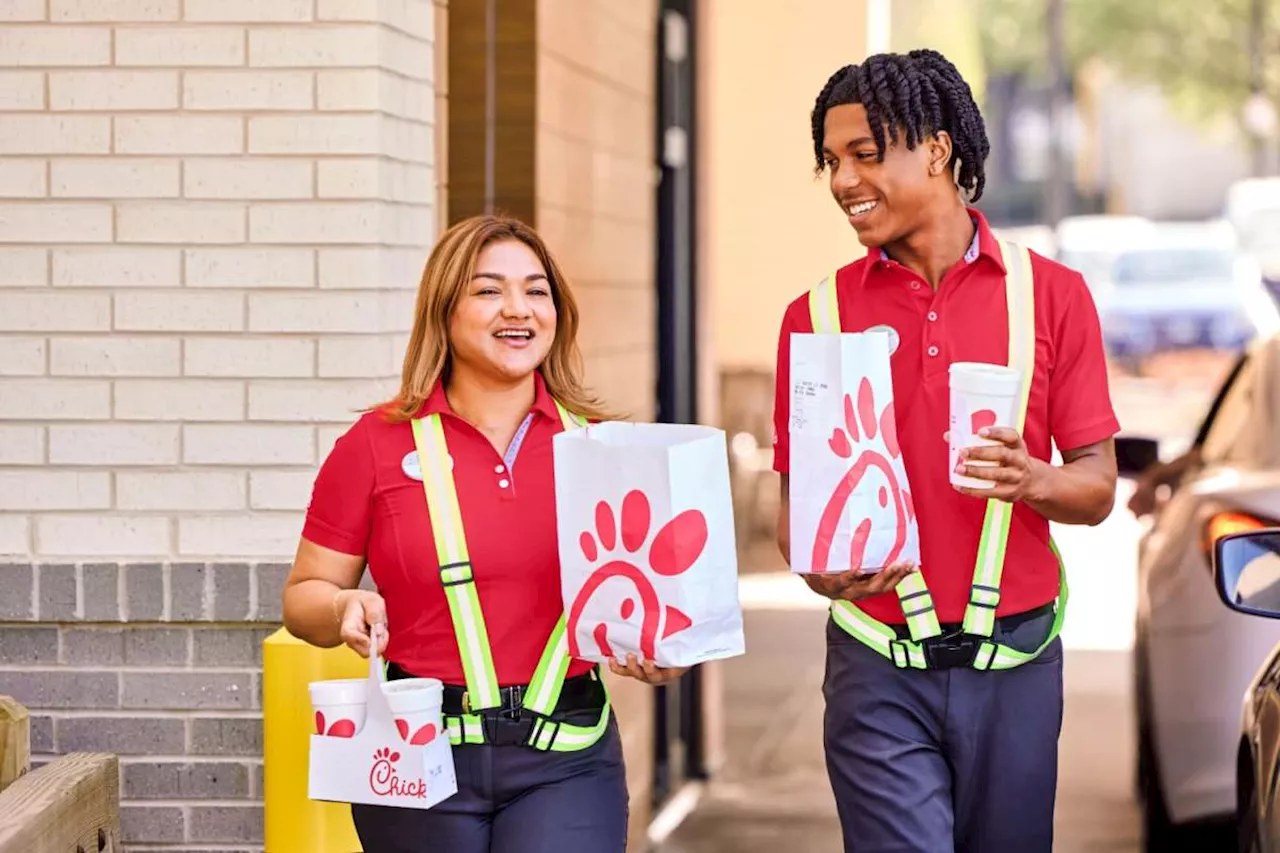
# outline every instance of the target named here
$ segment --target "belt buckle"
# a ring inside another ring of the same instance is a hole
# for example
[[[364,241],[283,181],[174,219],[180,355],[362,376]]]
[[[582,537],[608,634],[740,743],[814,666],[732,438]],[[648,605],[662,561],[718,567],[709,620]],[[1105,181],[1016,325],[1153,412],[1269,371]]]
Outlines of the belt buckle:
[[[971,666],[976,657],[978,648],[978,638],[961,632],[929,639],[923,643],[925,657],[930,669],[942,669]]]
[[[501,692],[505,694],[504,699],[509,697],[509,703],[504,701],[498,713],[502,718],[517,722],[522,719],[523,699],[523,688],[518,684],[507,688],[503,688]]]

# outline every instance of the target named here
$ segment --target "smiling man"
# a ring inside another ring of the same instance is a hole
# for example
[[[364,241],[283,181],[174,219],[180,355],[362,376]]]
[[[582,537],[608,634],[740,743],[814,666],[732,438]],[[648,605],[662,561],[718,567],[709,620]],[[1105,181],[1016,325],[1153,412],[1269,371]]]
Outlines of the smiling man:
[[[804,576],[812,590],[834,600],[827,630],[824,742],[847,851],[861,853],[1050,853],[1062,709],[1061,582],[1059,561],[1049,539],[1049,523],[1096,524],[1108,516],[1114,501],[1116,466],[1112,439],[1119,426],[1112,410],[1098,316],[1081,275],[997,240],[973,203],[981,198],[988,145],[982,117],[968,85],[951,63],[935,51],[877,55],[837,71],[820,91],[812,116],[815,166],[828,176],[833,197],[868,252],[788,306],[778,345],[774,467],[783,475],[778,545],[789,558],[789,378],[791,334],[814,332],[812,305],[833,287],[839,327],[815,330],[853,332],[889,327],[897,429],[920,530],[921,565]],[[1022,341],[1031,382],[1023,430],[999,427],[989,432],[996,445],[967,451],[958,469],[992,484],[987,490],[951,487],[948,468],[949,364],[964,361],[1012,365],[1013,341]],[[1055,442],[1064,461],[1050,464]],[[984,575],[974,578],[981,550]]]

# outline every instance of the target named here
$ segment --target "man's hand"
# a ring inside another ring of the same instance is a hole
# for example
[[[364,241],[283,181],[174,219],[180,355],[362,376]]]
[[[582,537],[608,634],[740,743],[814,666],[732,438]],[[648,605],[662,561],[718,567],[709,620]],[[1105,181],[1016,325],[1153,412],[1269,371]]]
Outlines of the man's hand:
[[[1040,474],[1045,463],[1031,457],[1021,436],[1016,430],[1006,427],[988,427],[978,431],[980,436],[1000,443],[996,445],[962,448],[956,472],[965,476],[994,482],[994,488],[976,488],[964,486],[953,486],[957,491],[970,496],[985,499],[993,498],[1010,502],[1030,500],[1038,495]],[[974,461],[993,463],[995,467],[969,464]]]
[[[677,667],[665,668],[659,667],[652,661],[639,662],[634,652],[627,655],[627,662],[625,666],[619,664],[614,660],[609,660],[610,670],[616,675],[627,676],[654,686],[661,685],[676,679],[688,671],[688,667]]]
[[[899,562],[886,567],[879,572],[868,573],[857,570],[852,570],[840,573],[822,573],[801,575],[813,591],[829,599],[855,601],[861,598],[881,594],[892,590],[909,574],[917,570],[913,562]]]

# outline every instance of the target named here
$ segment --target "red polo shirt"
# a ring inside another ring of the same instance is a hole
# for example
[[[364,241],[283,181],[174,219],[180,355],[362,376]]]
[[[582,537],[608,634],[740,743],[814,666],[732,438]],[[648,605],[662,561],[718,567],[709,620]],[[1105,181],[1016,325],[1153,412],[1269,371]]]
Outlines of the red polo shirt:
[[[997,242],[979,211],[969,209],[977,227],[976,246],[943,276],[936,291],[922,278],[877,250],[837,271],[836,284],[842,331],[856,332],[887,324],[897,331],[899,342],[890,359],[898,435],[920,532],[922,569],[941,622],[961,622],[968,599],[986,502],[955,491],[948,482],[948,447],[943,437],[949,425],[949,365],[957,360],[1007,364],[1008,334],[1004,263]],[[1120,430],[1110,400],[1106,365],[1098,315],[1081,274],[1032,253],[1035,294],[1036,362],[1023,438],[1031,455],[1049,461],[1052,441],[1064,451],[1106,440]],[[1010,526],[998,615],[1021,613],[1053,601],[1058,591],[1058,565],[1049,548],[1049,522],[1031,507],[1017,503]],[[790,304],[784,316],[779,340],[774,420],[775,442],[774,469],[789,472],[789,380],[790,334],[813,332],[806,292]],[[883,622],[905,622],[896,594],[892,592],[858,601],[869,614]]]
[[[529,683],[549,636],[563,612],[556,530],[552,437],[563,429],[555,403],[538,375],[534,403],[514,459],[505,460],[479,431],[453,413],[440,386],[427,398],[419,414],[439,413],[450,454],[466,539],[500,686]],[[385,656],[415,674],[458,685],[466,683],[451,617],[439,574],[439,566],[423,484],[404,473],[401,460],[415,449],[411,424],[387,422],[378,412],[365,413],[339,440],[318,473],[302,536],[311,542],[344,553],[364,556],[388,610],[389,645]],[[568,675],[584,674],[593,664],[574,660]]]

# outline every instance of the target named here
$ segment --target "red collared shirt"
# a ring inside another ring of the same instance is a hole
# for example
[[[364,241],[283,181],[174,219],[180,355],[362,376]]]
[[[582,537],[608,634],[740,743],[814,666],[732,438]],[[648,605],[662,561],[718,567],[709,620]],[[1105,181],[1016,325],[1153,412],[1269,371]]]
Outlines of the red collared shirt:
[[[548,638],[563,612],[556,530],[552,437],[563,429],[555,403],[538,375],[533,408],[504,459],[479,431],[453,413],[439,385],[425,402],[420,415],[439,413],[449,451],[470,558],[500,686],[529,683]],[[438,559],[422,482],[405,474],[401,460],[415,449],[411,424],[388,422],[377,412],[366,413],[339,440],[318,473],[302,536],[309,541],[340,552],[367,557],[370,572],[387,604],[389,641],[386,657],[415,674],[462,686],[465,679],[447,600],[440,580]],[[586,673],[593,664],[575,659],[569,668],[569,677]]]
[[[949,484],[948,447],[943,437],[949,425],[949,365],[957,360],[1007,364],[1008,332],[1003,263],[999,246],[979,211],[969,209],[977,227],[977,247],[945,274],[935,292],[924,279],[876,250],[837,271],[836,284],[842,331],[859,332],[874,326],[891,326],[899,342],[890,359],[897,429],[920,533],[922,569],[941,622],[962,622],[969,595],[986,502],[955,491]],[[1032,253],[1035,288],[1036,362],[1023,437],[1032,457],[1051,459],[1051,439],[1064,451],[1104,441],[1120,430],[1111,403],[1099,321],[1091,295],[1080,273]],[[1016,504],[1009,533],[998,616],[1026,612],[1054,600],[1059,588],[1058,565],[1049,547],[1049,522],[1030,506]],[[790,334],[813,332],[807,292],[788,305],[779,337],[774,420],[774,469],[789,472],[789,386]],[[858,601],[873,618],[892,623],[905,622],[896,594],[888,593]]]

